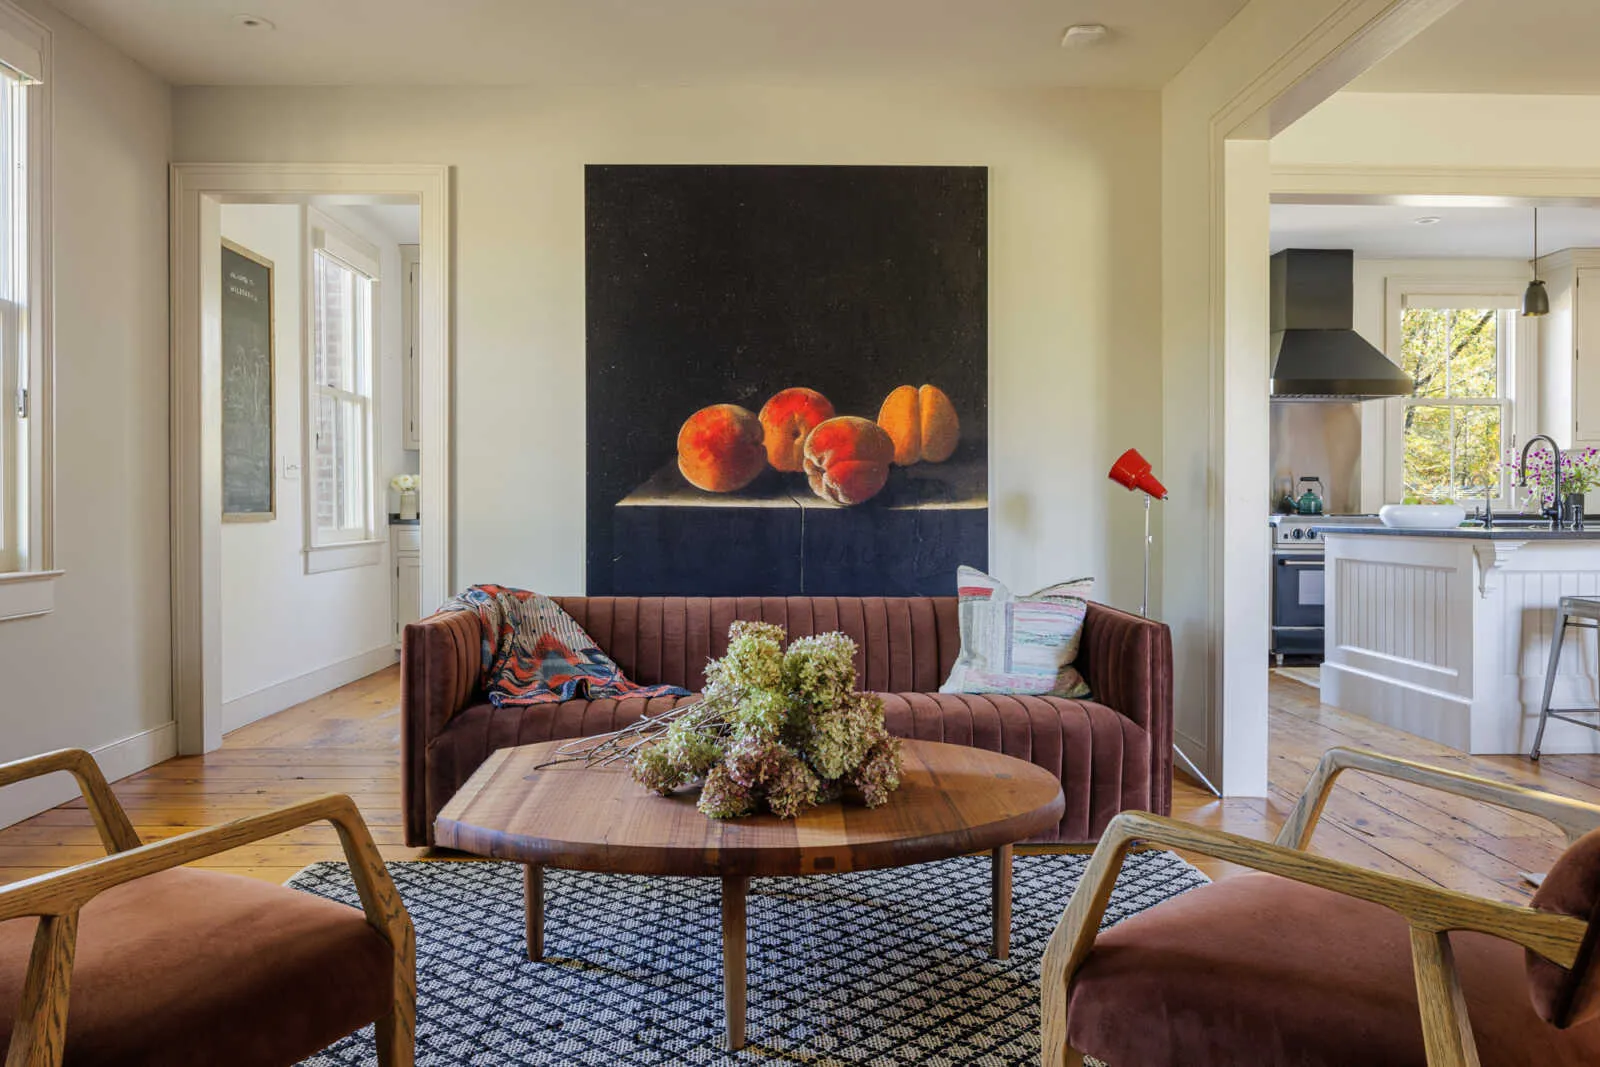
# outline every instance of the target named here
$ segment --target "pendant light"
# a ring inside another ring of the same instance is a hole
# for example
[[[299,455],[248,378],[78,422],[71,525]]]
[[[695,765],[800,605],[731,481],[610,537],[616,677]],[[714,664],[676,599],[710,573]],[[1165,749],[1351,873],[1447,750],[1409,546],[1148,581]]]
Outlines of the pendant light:
[[[1537,206],[1534,211],[1533,246],[1533,265],[1534,279],[1530,281],[1524,293],[1522,315],[1526,317],[1540,317],[1548,314],[1550,309],[1548,295],[1543,281],[1538,278],[1537,223]]]

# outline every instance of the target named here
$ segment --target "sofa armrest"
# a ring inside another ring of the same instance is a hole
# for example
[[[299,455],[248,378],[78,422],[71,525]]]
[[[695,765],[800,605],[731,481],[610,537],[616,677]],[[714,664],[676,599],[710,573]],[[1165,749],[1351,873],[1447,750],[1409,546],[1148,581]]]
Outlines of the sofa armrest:
[[[406,843],[415,848],[429,843],[431,836],[426,799],[426,765],[428,745],[442,732],[452,716],[467,707],[481,688],[481,632],[478,617],[470,611],[443,612],[406,626],[402,638],[401,712],[402,716],[402,793]]]
[[[1162,623],[1092,602],[1088,606],[1078,664],[1098,702],[1113,709],[1146,730],[1150,738],[1151,805],[1156,812],[1167,815],[1171,807],[1173,706],[1173,655],[1170,629]]]

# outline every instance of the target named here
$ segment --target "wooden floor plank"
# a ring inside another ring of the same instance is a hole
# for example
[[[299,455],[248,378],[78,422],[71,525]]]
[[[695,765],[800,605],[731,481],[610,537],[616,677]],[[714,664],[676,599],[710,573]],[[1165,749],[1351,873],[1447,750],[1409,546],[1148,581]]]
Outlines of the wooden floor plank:
[[[382,852],[389,859],[419,858],[425,853],[404,847],[399,784],[398,668],[390,668],[236,731],[214,753],[174,759],[118,782],[114,788],[142,836],[151,841],[333,791],[352,794],[365,815]],[[1537,819],[1439,795],[1416,786],[1352,773],[1333,794],[1312,850],[1359,866],[1510,900],[1525,900],[1529,891],[1520,872],[1545,868],[1561,851],[1560,835]],[[1600,802],[1600,756],[1551,755],[1538,764],[1521,757],[1473,757],[1320,704],[1316,688],[1275,675],[1271,684],[1269,797],[1217,799],[1181,774],[1174,783],[1173,813],[1186,821],[1258,838],[1272,838],[1286,818],[1322,751],[1337,744],[1363,747]],[[81,799],[0,831],[0,883],[28,877],[99,855],[98,840]],[[207,862],[208,867],[280,882],[314,861],[341,858],[335,834],[327,827],[308,827]],[[1190,856],[1210,877],[1231,877],[1236,867]]]

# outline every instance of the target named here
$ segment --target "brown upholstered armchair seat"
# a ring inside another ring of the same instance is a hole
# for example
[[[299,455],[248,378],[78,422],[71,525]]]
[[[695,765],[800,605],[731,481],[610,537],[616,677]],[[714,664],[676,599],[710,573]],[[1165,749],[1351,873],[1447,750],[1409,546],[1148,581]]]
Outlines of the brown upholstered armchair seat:
[[[141,1064],[226,1064],[230,1067],[276,1067],[299,1060],[388,1012],[392,985],[392,949],[357,909],[255,879],[178,867],[106,890],[82,908],[70,990],[65,1063],[71,1067],[134,1067]],[[0,1049],[10,1040],[37,920],[15,919],[0,924]]]
[[[1093,842],[1116,813],[1126,809],[1169,810],[1172,709],[1170,633],[1164,625],[1091,603],[1078,663],[1094,691],[1092,700],[1069,700],[1055,697],[939,694],[960,646],[956,598],[574,598],[557,599],[635,682],[672,684],[697,691],[704,683],[704,663],[726,651],[728,625],[739,618],[780,623],[796,636],[841,629],[858,644],[857,671],[862,688],[883,694],[888,727],[896,736],[977,746],[1030,760],[1060,778],[1067,801],[1062,821],[1043,841]],[[520,708],[495,708],[483,697],[478,621],[470,612],[440,614],[407,627],[403,643],[403,790],[408,844],[431,843],[435,815],[488,755],[499,748],[606,732],[676,703],[673,698],[577,701]]]
[[[1267,874],[1247,874],[1202,887],[1126,920],[1099,935],[1070,992],[1068,1041],[1112,1065],[1185,1064],[1200,1067],[1427,1067],[1406,920],[1384,907]],[[1560,1030],[1538,1017],[1529,998],[1524,949],[1509,940],[1459,931],[1450,937],[1482,1067],[1576,1067],[1600,1064],[1600,1020]]]
[[[1153,814],[1122,812],[1107,827],[1040,961],[1041,1062],[1052,1067],[1078,1067],[1089,1057],[1119,1067],[1577,1067],[1600,1060],[1600,805],[1360,749],[1334,748],[1325,753],[1274,841],[1270,843]],[[1317,855],[1308,848],[1337,778],[1349,769],[1548,821],[1569,843],[1527,905],[1485,898]],[[1102,930],[1108,900],[1129,849],[1139,843],[1177,849],[1243,866],[1254,872],[1191,890]]]

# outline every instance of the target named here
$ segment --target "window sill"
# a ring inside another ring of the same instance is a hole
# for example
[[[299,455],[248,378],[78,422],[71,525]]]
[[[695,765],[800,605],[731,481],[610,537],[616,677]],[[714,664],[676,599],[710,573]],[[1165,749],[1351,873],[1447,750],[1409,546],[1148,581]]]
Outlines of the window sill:
[[[313,574],[378,565],[382,563],[385,540],[373,539],[332,545],[312,547],[305,550],[305,573]]]
[[[45,571],[25,571],[0,574],[0,622],[45,615],[54,610],[54,581],[65,572],[58,570]]]

